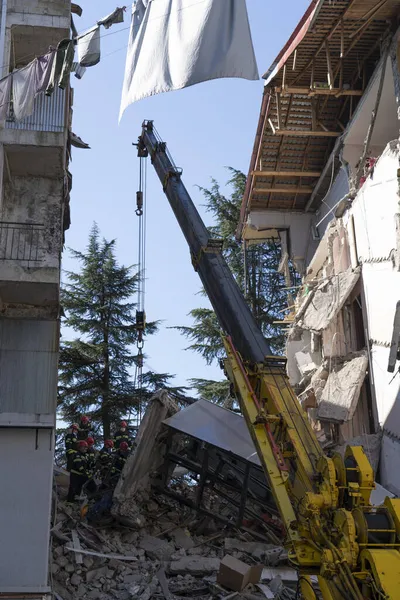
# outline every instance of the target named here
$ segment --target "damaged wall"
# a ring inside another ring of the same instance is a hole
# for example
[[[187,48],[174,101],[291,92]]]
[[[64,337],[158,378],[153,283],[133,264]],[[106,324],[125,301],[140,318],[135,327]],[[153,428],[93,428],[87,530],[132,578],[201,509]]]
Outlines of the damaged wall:
[[[1,205],[0,221],[28,224],[40,224],[44,226],[40,234],[38,242],[40,246],[39,258],[42,267],[60,268],[60,253],[62,246],[62,204],[60,200],[63,196],[64,185],[62,179],[56,179],[33,177],[21,177],[13,176],[11,180],[4,184]]]
[[[320,358],[313,356],[314,364],[329,371],[329,383],[317,397],[311,380],[304,381],[308,386],[299,396],[306,402],[311,418],[331,423],[340,423],[340,435],[344,440],[351,434],[369,433],[372,422],[376,428],[383,427],[381,476],[383,485],[395,492],[400,488],[400,477],[393,476],[393,446],[397,444],[400,453],[400,409],[396,408],[399,397],[399,384],[387,370],[394,315],[397,301],[400,297],[399,242],[396,226],[399,210],[397,169],[399,165],[399,146],[397,142],[389,142],[347,211],[342,218],[331,221],[308,268],[301,293],[298,298],[295,320],[296,336],[292,334],[288,340],[288,374],[299,385],[301,380],[295,359],[301,345],[303,352],[311,352],[312,335],[320,334]],[[337,362],[364,348],[368,351],[369,360],[368,391],[362,385],[367,367],[367,357],[361,358],[363,375],[357,376],[355,368],[344,368],[342,375],[346,380],[345,385],[337,371]],[[351,425],[353,418],[357,420],[357,424]]]

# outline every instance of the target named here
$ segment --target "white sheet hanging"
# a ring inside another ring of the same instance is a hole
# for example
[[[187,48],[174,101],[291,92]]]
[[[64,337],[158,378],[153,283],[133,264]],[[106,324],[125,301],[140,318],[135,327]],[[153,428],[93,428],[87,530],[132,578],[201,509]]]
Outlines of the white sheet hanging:
[[[11,98],[12,78],[11,76],[7,76],[0,81],[0,123],[6,119],[8,112]]]
[[[16,70],[12,75],[13,103],[13,107],[16,120],[20,120],[33,114],[34,100],[36,93],[37,86],[36,69],[36,64],[37,58],[25,67],[19,70]]]
[[[78,63],[83,67],[88,67],[96,65],[100,62],[100,25],[96,25],[84,33],[79,35],[77,39],[77,45]]]
[[[259,79],[249,25],[245,0],[138,0],[133,4],[131,25],[120,111],[120,118],[128,105],[147,96],[187,87],[203,81],[220,78],[234,77],[255,80]]]

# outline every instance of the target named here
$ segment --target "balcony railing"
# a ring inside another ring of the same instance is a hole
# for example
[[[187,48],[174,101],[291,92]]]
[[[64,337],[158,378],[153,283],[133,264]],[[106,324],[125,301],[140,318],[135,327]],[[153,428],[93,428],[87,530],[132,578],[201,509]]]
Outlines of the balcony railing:
[[[44,251],[43,247],[44,231],[44,225],[40,224],[31,224],[12,222],[0,222],[0,261],[15,261],[24,262],[28,264],[32,262],[40,262],[44,260]]]
[[[11,102],[8,115],[5,124],[5,129],[24,130],[46,132],[63,133],[65,126],[65,99],[66,95],[64,89],[56,88],[51,96],[47,96],[43,93],[39,94],[34,101],[34,110],[32,115],[16,122]]]

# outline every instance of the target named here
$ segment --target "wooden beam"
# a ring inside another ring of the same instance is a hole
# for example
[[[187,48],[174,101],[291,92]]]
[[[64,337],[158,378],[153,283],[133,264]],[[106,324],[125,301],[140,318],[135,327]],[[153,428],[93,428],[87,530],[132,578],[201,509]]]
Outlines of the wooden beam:
[[[297,46],[294,52],[293,59],[292,71],[295,71],[296,67],[297,53]]]
[[[271,119],[269,118],[268,117],[268,122],[273,133],[274,134],[276,134],[276,129]]]
[[[317,102],[318,102],[317,98],[313,97],[311,99],[311,126],[313,130],[317,130],[318,125],[317,116]]]
[[[315,59],[321,51],[325,46],[325,41],[330,39],[343,19],[354,3],[359,0],[350,0],[349,2],[340,15],[337,21],[333,25],[329,31],[324,37],[319,46],[315,52],[312,59],[308,62],[298,74],[292,83],[292,84],[296,83],[309,68],[312,64]]]
[[[322,173],[319,171],[298,171],[282,170],[280,171],[252,171],[252,175],[256,177],[280,177],[284,176],[293,177],[319,177]]]
[[[325,42],[326,55],[327,65],[327,77],[329,88],[330,89],[332,89],[334,85],[334,80],[332,68],[331,58],[328,39]]]
[[[343,132],[330,131],[308,130],[301,130],[277,129],[274,135],[279,136],[290,136],[305,137],[309,136],[314,137],[338,137]]]
[[[277,91],[275,95],[276,97],[276,103],[277,121],[277,125],[278,129],[280,129],[282,124],[281,121],[281,101],[280,103],[281,94],[278,92]]]
[[[271,188],[273,187],[265,188],[259,188],[253,187],[253,193],[261,193],[265,194],[269,193],[276,194],[312,194],[314,188],[310,187],[299,187],[290,186],[286,187],[281,187]]]
[[[334,88],[317,88],[319,87],[310,88],[306,87],[288,86],[283,89],[280,85],[274,88],[276,93],[282,93],[282,95],[289,95],[294,94],[311,96],[320,95],[325,95],[338,97],[339,96],[362,96],[364,92],[361,90],[346,89]]]
[[[342,89],[343,85],[343,81],[344,55],[344,21],[342,18],[341,22],[340,41],[340,67],[339,84],[339,88]]]

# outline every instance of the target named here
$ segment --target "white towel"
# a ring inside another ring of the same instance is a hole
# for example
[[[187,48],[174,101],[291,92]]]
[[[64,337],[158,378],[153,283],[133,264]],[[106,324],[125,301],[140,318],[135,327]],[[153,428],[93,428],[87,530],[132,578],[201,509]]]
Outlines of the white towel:
[[[245,0],[138,0],[133,4],[131,25],[120,111],[120,119],[128,105],[138,100],[155,94],[183,88],[211,79],[233,77],[255,80],[259,79],[250,30]]]

